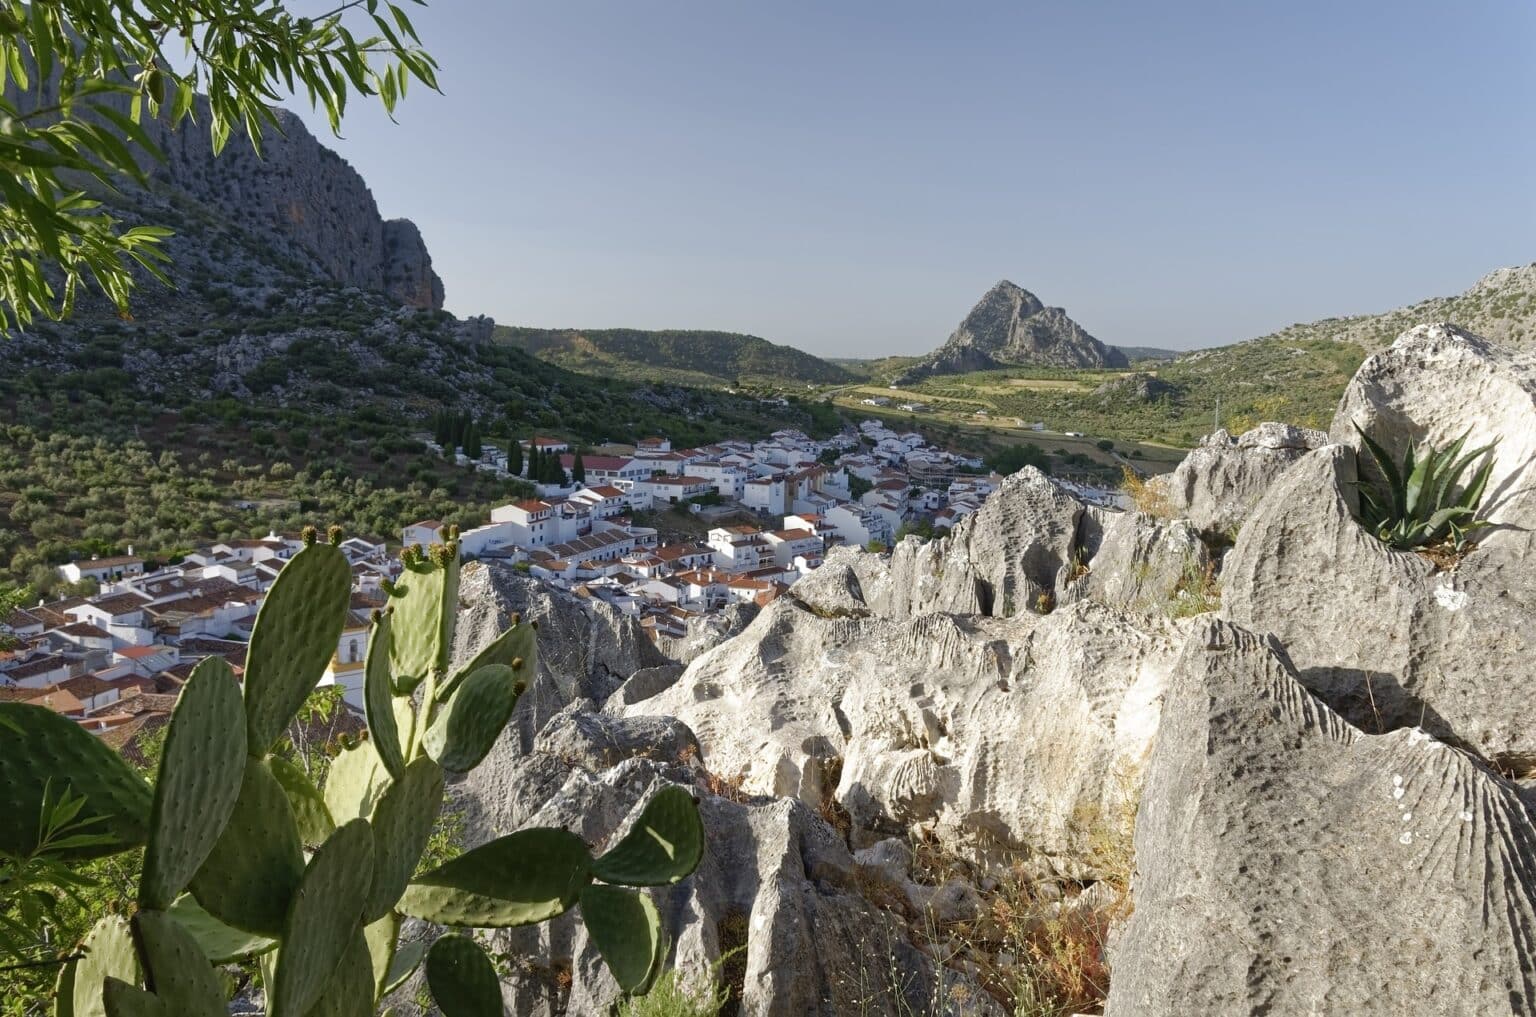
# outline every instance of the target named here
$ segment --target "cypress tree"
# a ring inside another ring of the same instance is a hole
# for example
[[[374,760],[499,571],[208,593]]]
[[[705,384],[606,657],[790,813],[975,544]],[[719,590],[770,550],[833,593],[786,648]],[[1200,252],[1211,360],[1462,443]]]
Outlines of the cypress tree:
[[[514,475],[520,475],[523,468],[523,455],[521,446],[518,440],[514,437],[509,446],[508,453],[508,471]]]
[[[478,425],[471,421],[466,428],[464,440],[464,449],[466,456],[472,459],[479,459],[483,451],[481,436]]]
[[[581,451],[579,447],[575,451],[573,462],[573,466],[571,475],[574,481],[578,483],[585,483],[586,475]]]

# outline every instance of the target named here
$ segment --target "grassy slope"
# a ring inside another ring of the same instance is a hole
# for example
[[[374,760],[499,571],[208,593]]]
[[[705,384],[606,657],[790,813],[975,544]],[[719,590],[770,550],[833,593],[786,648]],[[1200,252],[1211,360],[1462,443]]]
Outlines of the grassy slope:
[[[709,331],[608,329],[604,330],[551,330],[498,325],[495,340],[518,347],[539,358],[574,371],[642,381],[709,386],[748,384],[838,383],[853,380],[843,369],[796,349],[748,335]]]

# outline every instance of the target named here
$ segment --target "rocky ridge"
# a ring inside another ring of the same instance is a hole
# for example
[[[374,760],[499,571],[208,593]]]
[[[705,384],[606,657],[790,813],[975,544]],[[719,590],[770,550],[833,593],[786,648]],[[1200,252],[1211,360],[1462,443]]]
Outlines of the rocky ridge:
[[[1536,1014],[1531,939],[1536,910],[1536,830],[1522,782],[1536,763],[1519,713],[1536,603],[1522,565],[1530,558],[1529,477],[1536,410],[1534,362],[1446,325],[1412,330],[1360,369],[1328,435],[1272,424],[1207,440],[1166,493],[1177,510],[1164,518],[1083,506],[1032,469],[1021,472],[944,539],[906,539],[886,556],[841,548],[783,599],[691,645],[688,663],[657,662],[629,619],[489,566],[466,580],[468,654],[516,608],[539,615],[546,662],[523,722],[463,788],[471,843],[528,823],[559,823],[599,843],[619,833],[655,788],[669,782],[694,788],[708,832],[708,858],[694,878],[656,896],[674,946],[670,960],[694,985],[734,948],[742,959],[724,974],[738,1014],[1007,1014],[1021,982],[1059,992],[1042,972],[1061,959],[1031,936],[1083,934],[1078,971],[1112,975],[1090,998],[1057,999],[1085,1010],[1106,990],[1109,1017],[1209,1014]],[[1503,435],[1488,507],[1494,526],[1452,569],[1380,545],[1353,521],[1356,421],[1392,444]],[[497,946],[524,960],[503,988],[514,1014],[601,1013],[617,996],[575,914],[542,928],[498,934]],[[1022,883],[1029,913],[1012,939],[999,934]],[[1191,577],[1214,576],[1221,592],[1192,597]]]
[[[1004,279],[985,294],[941,347],[901,373],[894,383],[909,384],[934,375],[954,374],[1017,366],[1044,366],[1070,368],[1125,367],[1129,362],[1123,352],[1100,342],[1069,317],[1062,308],[1045,306],[1035,295]]]

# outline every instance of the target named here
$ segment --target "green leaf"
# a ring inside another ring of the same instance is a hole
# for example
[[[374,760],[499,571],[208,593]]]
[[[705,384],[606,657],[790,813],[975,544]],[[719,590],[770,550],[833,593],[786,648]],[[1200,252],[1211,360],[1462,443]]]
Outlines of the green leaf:
[[[389,968],[383,980],[381,995],[386,995],[400,987],[415,971],[424,957],[428,946],[423,940],[400,944],[393,957]]]
[[[391,776],[397,778],[405,770],[404,747],[396,720],[394,687],[390,669],[390,612],[379,612],[373,619],[366,659],[364,691],[365,711],[371,740],[381,761]]]
[[[106,1017],[180,1017],[155,996],[116,978],[110,977],[105,980],[102,997]]]
[[[148,981],[155,994],[168,1009],[179,1017],[227,1017],[227,1005],[219,978],[197,942],[178,921],[162,911],[142,910],[133,917],[148,969]]]
[[[371,821],[375,837],[373,883],[365,913],[365,921],[374,921],[390,913],[403,893],[425,850],[439,812],[444,780],[442,769],[430,759],[421,758],[410,764],[400,778],[386,789],[375,808]]]
[[[307,1017],[373,1017],[375,1001],[375,985],[372,963],[363,930],[359,928],[353,934],[346,950],[320,998],[307,1012]]]
[[[447,702],[441,706],[424,734],[421,746],[446,769],[457,772],[467,772],[479,764],[496,743],[510,718],[525,684],[515,671],[506,665],[492,664],[479,669],[462,681]]]
[[[208,912],[226,924],[245,931],[273,938],[281,934],[292,894],[297,890],[305,865],[297,826],[287,795],[265,761],[248,759],[236,807],[221,837],[190,885],[196,899]]]
[[[587,931],[622,989],[627,993],[644,992],[659,970],[665,951],[665,943],[657,910],[648,897],[636,891],[595,883],[586,887],[581,896],[581,912]]]
[[[84,798],[76,821],[105,840],[58,853],[58,857],[84,859],[119,853],[146,842],[154,794],[146,783],[117,753],[73,721],[45,707],[30,704],[0,703],[0,814],[8,818],[0,824],[0,852],[19,857],[31,856],[38,848],[46,815],[67,793]]]
[[[220,838],[240,796],[246,761],[245,718],[239,686],[226,660],[213,655],[198,663],[180,694],[172,714],[162,754],[151,817],[151,829],[139,891],[140,907],[159,910],[167,909],[196,874]]]
[[[324,790],[325,801],[332,817],[338,824],[357,818],[367,819],[371,817],[378,802],[390,784],[389,776],[371,742],[365,740],[340,752],[331,765]]]
[[[168,913],[192,936],[208,960],[214,964],[233,963],[266,953],[277,945],[275,940],[236,929],[221,922],[206,911],[191,894],[178,897]]]
[[[464,935],[444,935],[434,942],[426,956],[426,978],[433,1000],[445,1017],[502,1017],[503,1011],[499,980],[493,965],[480,946]]]
[[[346,951],[353,948],[354,933],[358,932],[372,879],[373,835],[366,821],[356,819],[342,825],[315,853],[305,870],[298,892],[294,894],[285,926],[273,981],[271,1017],[302,1017],[318,1001]]]
[[[294,815],[301,841],[308,846],[317,846],[334,832],[335,825],[323,795],[300,766],[282,757],[272,757],[268,762],[273,775],[284,790]]]
[[[338,548],[317,542],[296,554],[282,569],[259,610],[249,644],[245,679],[248,744],[252,755],[264,755],[288,725],[318,683],[337,648],[350,606],[352,575],[348,561]]]
[[[419,680],[430,673],[446,671],[458,605],[459,564],[456,549],[441,566],[428,560],[406,564],[401,577],[391,589],[389,599],[393,612],[391,623],[390,664],[397,681],[408,679]]]
[[[474,658],[454,673],[451,678],[438,689],[437,699],[445,702],[469,675],[486,666],[494,664],[512,667],[525,681],[531,681],[537,666],[537,629],[531,624],[519,621],[503,631],[476,654]]]
[[[118,915],[109,915],[99,920],[87,936],[82,946],[82,957],[76,962],[73,991],[73,1017],[107,1017],[103,998],[103,984],[109,978],[115,978],[134,986],[138,986],[140,974],[138,956],[127,921]]]
[[[560,829],[534,828],[504,836],[472,850],[413,880],[402,897],[398,908],[405,914],[449,926],[506,927],[537,923],[562,913],[575,903],[583,887],[590,881],[590,856],[584,843],[575,835]]]
[[[661,790],[651,799],[630,831],[619,843],[595,860],[592,867],[594,875],[608,882],[636,886],[669,885],[686,878],[697,868],[704,850],[704,834],[696,802],[691,794],[681,786],[673,785]]]
[[[363,933],[369,953],[373,987],[372,997],[375,1001],[383,996],[392,966],[397,959],[396,952],[400,928],[400,916],[392,912],[364,926]]]

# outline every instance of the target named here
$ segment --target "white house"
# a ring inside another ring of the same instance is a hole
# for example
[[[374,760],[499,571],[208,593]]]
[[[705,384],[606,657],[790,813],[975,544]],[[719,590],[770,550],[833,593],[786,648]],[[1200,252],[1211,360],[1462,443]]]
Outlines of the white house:
[[[527,499],[494,508],[491,513],[492,523],[509,524],[510,542],[526,548],[544,547],[558,539],[557,527],[554,522],[554,507],[549,502],[537,499]]]
[[[126,555],[101,558],[96,556],[87,561],[74,561],[59,567],[58,571],[65,580],[71,582],[78,582],[84,579],[105,582],[143,574],[145,560],[132,554],[131,546]]]
[[[410,524],[402,529],[402,545],[408,547],[414,545],[429,547],[434,544],[440,542],[439,532],[444,525],[441,521],[429,519]]]
[[[787,497],[787,488],[785,476],[781,475],[754,478],[745,482],[742,502],[747,508],[769,515],[782,516],[790,507]]]
[[[809,560],[820,560],[824,550],[824,540],[808,529],[785,529],[763,533],[763,539],[771,556],[771,560],[781,567],[792,567],[797,556]]]

